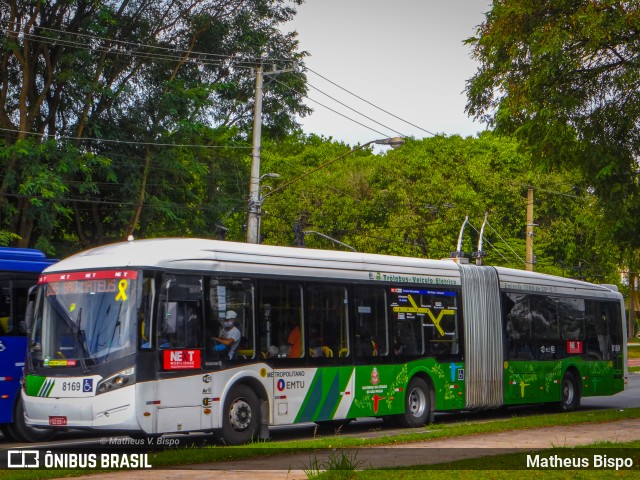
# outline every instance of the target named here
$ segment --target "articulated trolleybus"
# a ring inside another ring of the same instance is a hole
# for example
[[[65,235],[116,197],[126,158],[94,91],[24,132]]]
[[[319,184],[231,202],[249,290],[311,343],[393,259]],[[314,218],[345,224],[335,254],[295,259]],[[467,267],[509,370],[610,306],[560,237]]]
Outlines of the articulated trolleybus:
[[[143,435],[196,431],[216,431],[229,445],[267,437],[269,426],[309,422],[343,422],[360,417],[388,417],[405,426],[421,426],[433,420],[434,411],[485,409],[531,403],[555,403],[561,411],[577,409],[582,396],[611,395],[624,390],[626,382],[626,339],[623,298],[614,288],[524,271],[433,260],[191,239],[154,239],[113,244],[77,254],[47,269],[40,278],[31,330],[23,396],[28,424],[40,427],[116,430]]]
[[[42,270],[58,260],[49,259],[41,251],[33,249],[0,247],[0,427],[5,437],[16,441],[40,441],[50,438],[53,431],[28,427],[25,423],[20,393],[20,380],[23,375],[27,345],[26,313],[28,292],[30,288],[35,285]]]

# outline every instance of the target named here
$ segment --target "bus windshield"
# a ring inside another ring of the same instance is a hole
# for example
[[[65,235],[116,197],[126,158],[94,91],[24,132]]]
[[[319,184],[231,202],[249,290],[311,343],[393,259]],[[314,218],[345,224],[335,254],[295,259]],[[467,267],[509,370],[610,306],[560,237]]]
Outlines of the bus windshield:
[[[98,364],[135,352],[135,320],[138,272],[129,270],[58,273],[43,275],[39,279],[40,288],[34,313],[34,321],[29,349],[34,359],[42,360],[45,366],[75,366],[78,359],[81,364]]]

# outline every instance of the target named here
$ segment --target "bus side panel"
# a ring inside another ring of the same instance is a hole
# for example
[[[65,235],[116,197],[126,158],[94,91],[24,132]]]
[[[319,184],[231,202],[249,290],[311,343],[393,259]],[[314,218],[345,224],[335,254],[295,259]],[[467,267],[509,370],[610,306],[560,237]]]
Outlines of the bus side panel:
[[[155,398],[148,399],[144,403],[151,402],[154,406],[155,427],[153,433],[162,433],[186,431],[196,431],[204,429],[210,429],[212,425],[211,415],[203,416],[204,407],[209,405],[210,399],[213,395],[208,391],[202,379],[204,375],[200,374],[172,378],[167,374],[163,373],[160,380],[156,384],[156,390],[148,387],[140,394],[151,395],[156,394]]]
[[[15,401],[20,391],[20,379],[23,374],[23,370],[25,362],[26,348],[26,337],[18,336],[4,336],[0,338],[0,365],[2,365],[2,372],[0,378],[0,423],[9,423],[13,422],[13,416]]]
[[[292,408],[290,419],[289,423],[294,422],[302,422],[325,421],[341,418],[346,418],[347,406],[353,396],[354,368],[349,366],[343,367],[323,367],[307,371],[306,377],[296,380],[274,379],[276,399],[285,392],[290,400],[289,404]],[[304,397],[299,396],[300,388],[304,388]],[[305,382],[304,387],[302,387],[301,382]],[[294,392],[298,394],[292,398]]]
[[[504,403],[508,405],[538,402],[551,402],[560,400],[562,376],[567,366],[563,367],[564,362],[556,361],[509,361],[505,363],[504,378]]]
[[[355,366],[355,374],[353,398],[353,403],[348,415],[350,418],[380,416],[404,413],[404,394],[408,380],[408,365],[371,365]]]
[[[436,403],[435,408],[436,411],[452,410],[459,410],[464,409],[466,402],[465,373],[466,375],[465,364],[462,362],[450,362],[448,363],[435,363],[429,366],[427,372],[432,380],[435,392]],[[429,364],[432,361],[428,360]]]

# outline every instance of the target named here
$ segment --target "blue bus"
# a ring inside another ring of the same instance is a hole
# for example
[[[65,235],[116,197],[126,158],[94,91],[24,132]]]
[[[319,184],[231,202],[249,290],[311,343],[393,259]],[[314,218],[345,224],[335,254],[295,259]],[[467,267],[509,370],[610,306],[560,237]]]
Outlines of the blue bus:
[[[34,249],[0,247],[0,428],[6,439],[27,442],[43,441],[52,437],[52,431],[27,426],[24,419],[24,413],[20,393],[20,381],[23,375],[27,345],[27,327],[25,321],[29,289],[36,284],[41,271],[57,261],[46,257],[41,251]]]

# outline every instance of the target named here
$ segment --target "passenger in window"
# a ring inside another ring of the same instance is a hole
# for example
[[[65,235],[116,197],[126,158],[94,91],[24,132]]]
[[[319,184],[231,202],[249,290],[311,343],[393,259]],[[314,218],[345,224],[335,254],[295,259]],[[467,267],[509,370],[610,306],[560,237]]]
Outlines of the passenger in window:
[[[395,355],[400,355],[404,354],[406,349],[404,344],[401,341],[399,334],[399,332],[398,332],[394,335],[393,340],[393,350]]]
[[[288,336],[287,342],[290,347],[289,350],[288,357],[293,358],[300,358],[302,351],[302,336],[299,324],[294,321],[296,320],[290,320],[290,327],[291,329]]]
[[[310,355],[313,357],[320,357],[324,356],[323,348],[323,342],[320,330],[317,326],[311,326],[310,331],[309,343]]]
[[[368,327],[363,326],[359,337],[358,350],[358,355],[362,357],[375,356],[377,355],[377,346],[374,340]]]
[[[273,345],[272,345],[270,346],[269,346],[265,354],[266,359],[267,358],[275,358],[280,357],[280,350],[277,346]]]
[[[213,340],[218,343],[212,348],[217,352],[226,353],[230,359],[234,359],[241,339],[241,332],[235,325],[237,315],[235,311],[227,311],[224,322],[222,323],[223,329],[219,337],[214,337]]]

